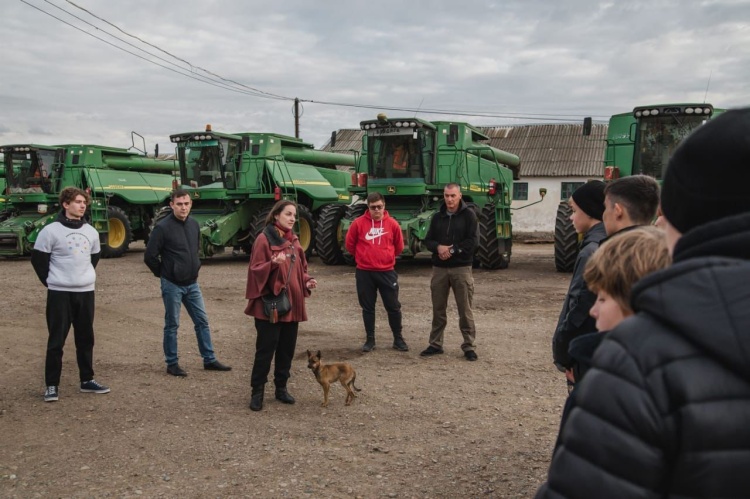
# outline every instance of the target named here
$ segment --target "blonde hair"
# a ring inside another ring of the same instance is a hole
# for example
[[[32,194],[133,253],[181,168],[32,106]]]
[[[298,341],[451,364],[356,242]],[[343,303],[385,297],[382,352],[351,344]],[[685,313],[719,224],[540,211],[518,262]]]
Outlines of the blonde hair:
[[[671,262],[665,234],[661,229],[651,226],[642,226],[618,234],[607,241],[591,256],[586,265],[583,276],[590,290],[595,293],[603,291],[610,295],[620,306],[624,312],[629,313],[633,312],[630,306],[630,296],[633,285],[643,277],[653,272],[667,267]]]

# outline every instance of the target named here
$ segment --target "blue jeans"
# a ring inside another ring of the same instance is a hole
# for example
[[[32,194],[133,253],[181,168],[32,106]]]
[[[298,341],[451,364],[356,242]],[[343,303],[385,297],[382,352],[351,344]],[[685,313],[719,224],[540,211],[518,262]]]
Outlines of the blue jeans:
[[[186,310],[193,321],[199,350],[205,364],[216,362],[211,339],[210,330],[201,291],[197,282],[186,286],[179,286],[162,277],[161,282],[162,296],[165,308],[165,320],[163,344],[166,365],[178,364],[177,345],[177,332],[179,327],[181,306],[183,303]]]

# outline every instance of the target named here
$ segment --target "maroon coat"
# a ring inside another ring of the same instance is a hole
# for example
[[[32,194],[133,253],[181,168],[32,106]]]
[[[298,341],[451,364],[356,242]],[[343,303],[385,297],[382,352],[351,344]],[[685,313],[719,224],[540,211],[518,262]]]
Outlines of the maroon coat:
[[[285,285],[292,259],[288,257],[282,264],[276,264],[271,261],[272,256],[282,251],[286,251],[287,255],[294,254],[295,258],[287,287],[287,291],[291,307],[290,312],[279,318],[279,322],[301,322],[307,320],[305,298],[311,295],[311,291],[305,285],[311,278],[308,274],[307,263],[304,252],[295,234],[291,242],[283,237],[272,223],[266,227],[263,232],[259,234],[253,246],[249,265],[246,292],[248,303],[245,310],[245,314],[264,320],[270,319],[264,314],[262,296],[272,293],[277,295]]]

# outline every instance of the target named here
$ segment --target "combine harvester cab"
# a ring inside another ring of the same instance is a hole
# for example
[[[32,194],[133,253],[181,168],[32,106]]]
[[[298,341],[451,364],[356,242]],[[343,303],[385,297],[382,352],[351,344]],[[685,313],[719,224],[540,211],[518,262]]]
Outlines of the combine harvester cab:
[[[43,227],[55,220],[61,208],[58,199],[62,189],[71,186],[83,189],[90,193],[93,201],[85,218],[100,234],[103,258],[122,257],[132,240],[147,239],[151,222],[158,207],[163,204],[171,191],[173,162],[155,160],[123,149],[90,145],[45,146],[29,144],[4,146],[4,167],[7,180],[5,208],[0,216],[0,256],[20,256],[30,254],[37,236]]]
[[[209,124],[205,131],[171,135],[171,141],[176,145],[180,176],[179,186],[190,193],[193,203],[191,214],[201,226],[201,258],[207,258],[231,248],[235,254],[241,251],[249,254],[256,237],[265,228],[265,219],[275,202],[281,199],[294,200],[298,206],[297,232],[308,257],[313,250],[317,219],[322,212],[345,208],[351,201],[350,188],[351,174],[338,170],[337,166],[354,166],[355,156],[318,151],[310,144],[295,138],[271,133],[244,133],[230,134],[213,132]],[[158,220],[169,214],[169,207],[165,207],[158,215]]]
[[[415,118],[389,119],[381,113],[376,120],[363,121],[360,125],[364,133],[362,151],[355,174],[356,184],[352,192],[363,199],[371,192],[380,192],[385,197],[388,214],[400,223],[405,245],[402,257],[408,258],[427,251],[424,242],[432,217],[439,209],[443,199],[443,190],[446,184],[454,182],[460,186],[464,201],[476,212],[479,224],[478,247],[475,258],[482,267],[490,269],[502,269],[510,265],[512,234],[510,205],[513,179],[519,177],[520,163],[519,157],[482,143],[490,139],[476,128],[466,123],[442,122],[430,122]],[[366,202],[352,204],[344,214],[331,214],[320,219],[316,248],[321,259],[328,264],[353,263],[344,246],[345,236],[353,220],[365,212]]]
[[[711,104],[663,104],[635,107],[632,112],[613,115],[609,121],[602,175],[603,181],[608,182],[621,177],[640,174],[652,176],[661,182],[665,175],[669,159],[682,140],[700,125],[721,113],[724,109],[715,109]],[[571,211],[567,200],[562,200],[558,207],[555,225],[555,261],[557,272],[572,272],[578,253],[579,238],[569,219]],[[587,117],[584,121],[583,132],[585,136],[591,133],[591,120]]]

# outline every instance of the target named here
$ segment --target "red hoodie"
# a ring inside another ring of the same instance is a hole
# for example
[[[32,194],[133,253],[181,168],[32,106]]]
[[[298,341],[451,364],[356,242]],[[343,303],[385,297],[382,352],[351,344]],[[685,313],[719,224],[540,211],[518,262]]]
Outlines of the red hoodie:
[[[377,271],[389,271],[394,269],[396,256],[402,253],[404,246],[401,230],[399,223],[390,217],[386,210],[382,219],[378,221],[373,220],[368,210],[365,214],[355,220],[350,227],[346,236],[346,250],[354,256],[357,268],[362,270]]]

